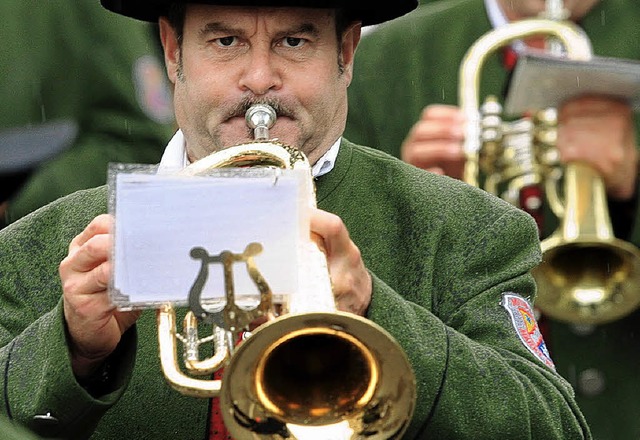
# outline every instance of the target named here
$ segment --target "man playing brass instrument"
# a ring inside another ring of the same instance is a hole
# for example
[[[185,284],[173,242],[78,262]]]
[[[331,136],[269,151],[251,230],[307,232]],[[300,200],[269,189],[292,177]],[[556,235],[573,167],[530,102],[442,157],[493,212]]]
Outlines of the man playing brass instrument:
[[[545,0],[442,0],[423,7],[408,16],[368,34],[361,42],[354,70],[354,80],[349,89],[349,114],[345,136],[354,141],[376,146],[421,168],[462,179],[465,156],[463,149],[464,123],[458,100],[458,73],[465,53],[481,36],[506,23],[539,16],[545,9]],[[640,409],[640,381],[636,380],[639,351],[636,338],[639,314],[635,312],[625,319],[602,326],[566,325],[548,321],[547,344],[558,370],[575,388],[578,401],[596,439],[640,438],[640,420],[636,415]],[[601,96],[586,96],[569,101],[559,109],[558,148],[562,162],[583,161],[592,165],[602,177],[606,187],[610,213],[616,237],[640,246],[640,234],[637,228],[637,134],[640,129],[640,118],[626,102]],[[571,20],[579,24],[591,41],[594,55],[640,60],[639,37],[640,3],[628,0],[568,0],[563,3]],[[505,50],[488,59],[480,78],[480,99],[495,94],[502,103],[515,51]],[[556,226],[545,216],[543,236],[548,236]],[[544,48],[544,36],[526,42],[530,46]],[[524,49],[521,41],[508,49]]]
[[[417,405],[403,438],[474,439],[591,438],[568,383],[556,373],[530,308],[536,289],[530,270],[541,259],[535,224],[527,215],[497,198],[455,180],[420,170],[381,152],[353,144],[342,137],[347,111],[347,93],[362,25],[381,23],[413,10],[416,1],[400,0],[383,8],[368,0],[259,1],[255,0],[176,2],[169,7],[165,0],[101,0],[107,8],[135,18],[159,22],[168,73],[174,85],[174,100],[179,130],[170,142],[162,162],[188,164],[226,147],[253,139],[243,120],[246,109],[257,102],[271,105],[279,115],[270,135],[305,152],[314,168],[318,207],[311,215],[311,231],[322,239],[338,309],[363,316],[385,328],[406,351],[416,375]],[[211,415],[208,399],[184,397],[167,387],[160,373],[154,312],[116,312],[106,293],[111,271],[110,250],[111,219],[107,214],[107,191],[102,187],[65,197],[0,232],[0,321],[3,403],[1,412],[48,437],[107,439],[209,439]]]

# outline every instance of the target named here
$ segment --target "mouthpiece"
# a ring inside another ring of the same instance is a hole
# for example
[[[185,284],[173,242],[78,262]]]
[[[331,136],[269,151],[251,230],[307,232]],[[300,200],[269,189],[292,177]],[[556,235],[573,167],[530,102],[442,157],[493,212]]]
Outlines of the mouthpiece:
[[[271,106],[264,104],[257,104],[250,107],[247,111],[245,117],[247,123],[250,128],[254,129],[254,136],[255,140],[268,140],[269,136],[269,130],[274,124],[276,120],[276,112]]]

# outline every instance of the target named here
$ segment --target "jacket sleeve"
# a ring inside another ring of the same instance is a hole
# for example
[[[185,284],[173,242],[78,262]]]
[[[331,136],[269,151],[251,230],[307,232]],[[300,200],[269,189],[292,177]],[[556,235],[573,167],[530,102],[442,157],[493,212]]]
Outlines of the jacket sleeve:
[[[70,438],[89,438],[103,414],[117,401],[124,391],[132,370],[134,357],[135,337],[131,335],[126,336],[120,347],[120,351],[125,353],[118,356],[118,367],[113,367],[113,377],[105,378],[111,382],[109,392],[95,397],[77,382],[72,371],[62,312],[62,301],[52,311],[44,315],[31,324],[22,332],[14,337],[4,328],[0,328],[3,342],[9,341],[0,350],[0,363],[3,373],[0,383],[3,391],[4,403],[1,412],[43,437]],[[19,310],[12,310],[8,312],[19,315],[25,313]]]
[[[533,301],[536,285],[528,270],[538,262],[539,252],[537,234],[532,222],[523,222],[521,213],[508,211],[491,224],[482,226],[469,220],[467,229],[458,233],[468,235],[468,240],[440,241],[435,249],[432,304],[420,304],[420,300],[406,301],[408,295],[395,291],[374,275],[374,291],[368,317],[388,329],[405,350],[414,368],[417,381],[418,403],[406,438],[471,439],[590,438],[589,430],[575,402],[572,389],[555,371],[553,365],[533,343],[521,338],[520,329],[504,305],[505,294],[512,293]]]
[[[137,343],[137,329],[132,329],[124,334],[119,347],[109,360],[111,367],[101,392],[78,383],[72,371],[61,297],[62,292],[58,270],[58,264],[66,254],[70,240],[81,231],[91,218],[106,209],[105,188],[78,192],[59,200],[8,226],[0,231],[0,336],[0,412],[44,437],[87,439],[102,416],[123,394],[132,374]]]
[[[0,432],[2,432],[4,440],[37,440],[41,437],[38,437],[29,431],[25,428],[14,423],[2,416],[0,416]]]

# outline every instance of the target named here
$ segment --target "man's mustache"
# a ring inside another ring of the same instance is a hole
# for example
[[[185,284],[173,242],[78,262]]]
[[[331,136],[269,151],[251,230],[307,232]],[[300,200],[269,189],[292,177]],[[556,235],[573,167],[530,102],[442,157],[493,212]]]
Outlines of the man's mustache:
[[[277,117],[282,116],[294,118],[294,114],[293,110],[279,100],[275,99],[245,99],[230,108],[226,115],[226,119],[237,117],[244,117],[248,109],[255,104],[259,104],[268,105],[272,107],[276,113]]]

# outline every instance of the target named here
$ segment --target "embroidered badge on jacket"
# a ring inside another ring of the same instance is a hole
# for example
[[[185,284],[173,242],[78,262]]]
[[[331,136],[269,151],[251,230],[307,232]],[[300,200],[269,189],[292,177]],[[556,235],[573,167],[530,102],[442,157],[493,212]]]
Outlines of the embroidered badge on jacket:
[[[501,304],[509,313],[512,323],[520,338],[524,345],[540,360],[546,365],[555,370],[555,366],[551,358],[536,320],[530,303],[522,297],[510,292],[505,292]]]

